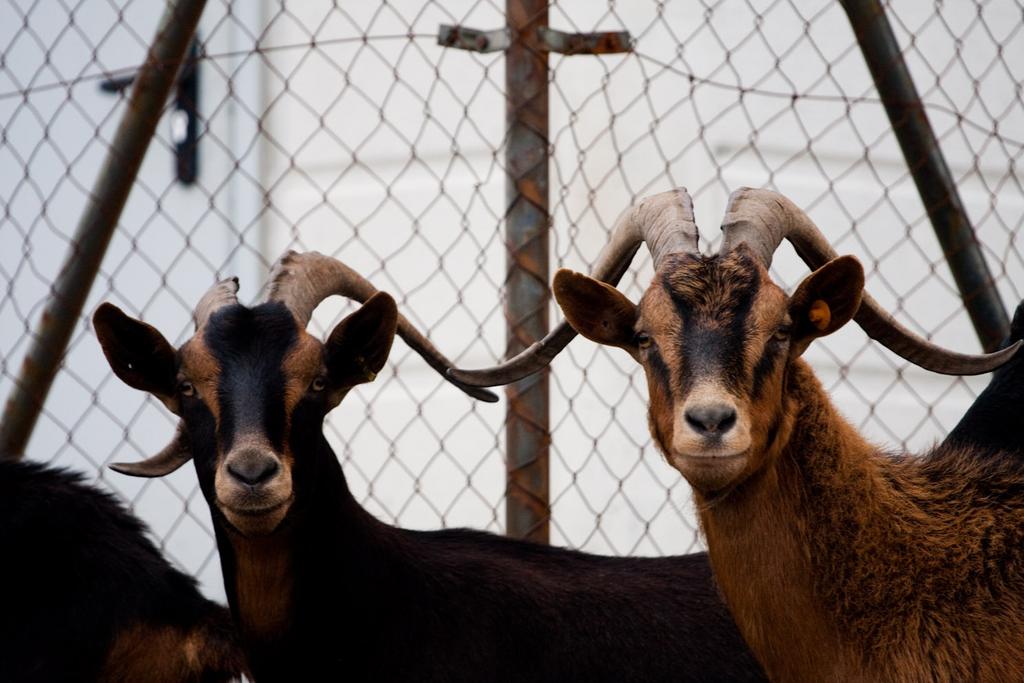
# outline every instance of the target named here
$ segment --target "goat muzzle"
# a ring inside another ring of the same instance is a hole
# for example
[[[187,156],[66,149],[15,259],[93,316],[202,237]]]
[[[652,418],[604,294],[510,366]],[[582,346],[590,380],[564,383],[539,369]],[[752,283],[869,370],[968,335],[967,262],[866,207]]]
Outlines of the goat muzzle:
[[[245,449],[240,452],[230,454],[225,461],[225,467],[228,473],[236,482],[254,489],[263,485],[280,472],[281,467],[279,459],[272,454],[260,449]]]
[[[257,443],[241,443],[224,456],[215,473],[214,483],[217,505],[230,524],[245,535],[264,534],[273,531],[286,515],[294,496],[290,467],[268,445]]]

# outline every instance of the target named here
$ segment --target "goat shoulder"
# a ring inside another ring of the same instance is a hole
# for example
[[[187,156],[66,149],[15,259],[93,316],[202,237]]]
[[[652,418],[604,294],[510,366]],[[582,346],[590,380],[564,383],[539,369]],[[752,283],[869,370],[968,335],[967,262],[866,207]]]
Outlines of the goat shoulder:
[[[794,363],[788,440],[780,450],[775,467],[734,491],[728,505],[707,506],[701,514],[716,572],[742,632],[772,676],[785,680],[851,680],[864,676],[878,680],[1020,680],[1024,675],[1024,567],[1021,556],[1024,538],[1024,466],[1011,459],[989,459],[966,447],[941,447],[922,457],[887,454],[870,445],[839,415],[805,363]]]

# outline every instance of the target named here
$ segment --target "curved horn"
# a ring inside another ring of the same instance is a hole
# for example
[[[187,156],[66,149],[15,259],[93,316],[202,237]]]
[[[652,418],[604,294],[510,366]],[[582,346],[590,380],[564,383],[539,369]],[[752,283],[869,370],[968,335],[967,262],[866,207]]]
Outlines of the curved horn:
[[[163,476],[174,471],[190,460],[192,456],[187,436],[180,422],[171,443],[157,454],[141,462],[129,463],[113,463],[109,465],[110,469],[129,476],[150,478]]]
[[[239,282],[236,276],[217,283],[206,292],[194,309],[193,318],[197,331],[206,324],[212,314],[222,307],[239,303],[236,294],[239,288]]]
[[[316,306],[329,296],[336,294],[364,303],[377,292],[376,288],[362,276],[338,260],[316,252],[298,253],[289,250],[276,263],[272,272],[267,300],[281,302],[290,310],[301,326],[306,327]],[[492,392],[465,385],[449,377],[446,371],[454,365],[423,335],[403,316],[399,313],[397,328],[398,335],[435,370],[451,383],[472,397],[487,402],[497,402],[497,396]]]
[[[819,229],[801,208],[777,192],[761,189],[740,188],[731,195],[722,226],[723,240],[720,253],[725,253],[744,242],[766,268],[770,266],[773,254],[783,239],[789,240],[802,260],[813,270],[838,256]],[[970,375],[988,372],[1002,365],[1014,355],[1021,342],[995,353],[975,355],[957,353],[935,345],[902,325],[870,296],[865,292],[854,319],[870,337],[913,364],[934,372],[951,375]]]
[[[593,278],[615,286],[627,270],[641,243],[646,243],[653,259],[655,270],[659,268],[668,254],[681,252],[698,253],[698,231],[693,215],[692,199],[685,188],[680,188],[650,196],[623,211],[614,224],[609,242],[601,252],[590,274]],[[509,384],[541,370],[553,360],[578,333],[564,320],[543,338],[512,358],[493,367],[470,370],[453,368],[448,371],[450,376],[461,383],[472,386],[497,386]]]

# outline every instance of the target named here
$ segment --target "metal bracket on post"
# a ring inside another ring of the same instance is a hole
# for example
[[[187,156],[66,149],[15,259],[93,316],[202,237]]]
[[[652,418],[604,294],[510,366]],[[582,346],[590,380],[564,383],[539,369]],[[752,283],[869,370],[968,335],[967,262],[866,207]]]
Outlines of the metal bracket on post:
[[[139,72],[103,165],[98,174],[60,271],[54,283],[19,374],[12,387],[0,423],[0,458],[17,459],[23,455],[72,334],[150,143],[207,0],[177,0],[167,3],[145,63]]]
[[[498,29],[487,31],[466,28],[454,25],[440,25],[437,42],[441,46],[483,53],[503,51],[507,49],[510,44],[509,29]]]
[[[171,113],[171,135],[175,150],[176,174],[178,181],[185,185],[194,185],[198,175],[199,101],[199,73],[200,45],[198,37],[193,37],[188,53],[176,80],[176,90]],[[126,76],[100,81],[100,90],[106,93],[119,93],[130,87],[139,73],[134,73]]]
[[[567,55],[590,54],[607,54],[631,52],[631,36],[628,31],[580,33],[568,33],[544,26],[537,29],[537,36],[542,47],[548,51]],[[486,31],[462,27],[455,25],[440,25],[437,42],[441,46],[483,53],[504,51],[511,45],[510,36],[508,28]]]
[[[567,55],[590,54],[608,54],[623,53],[631,51],[632,40],[629,31],[612,32],[568,33],[546,27],[542,27],[537,30],[541,42],[549,51]]]
[[[506,0],[507,29],[484,31],[443,24],[438,33],[438,45],[481,53],[505,51],[506,113],[507,136],[505,140],[507,208],[505,218],[505,240],[508,254],[506,287],[507,355],[512,356],[545,336],[549,327],[549,213],[548,54],[553,52],[567,55],[620,53],[632,50],[629,32],[567,33],[547,27],[548,0]],[[549,369],[506,387],[508,404],[506,416],[506,533],[513,537],[548,543],[550,515],[549,472],[550,423],[549,418]]]

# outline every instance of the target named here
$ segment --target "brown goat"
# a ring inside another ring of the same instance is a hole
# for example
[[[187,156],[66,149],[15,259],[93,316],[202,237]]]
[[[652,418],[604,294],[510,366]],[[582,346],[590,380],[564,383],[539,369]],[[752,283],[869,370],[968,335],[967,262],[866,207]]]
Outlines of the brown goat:
[[[594,341],[624,348],[643,366],[649,383],[649,429],[667,460],[692,484],[715,575],[743,635],[773,681],[1020,681],[1024,673],[1024,463],[965,447],[941,446],[920,457],[887,454],[866,441],[837,411],[801,355],[813,339],[829,334],[854,317],[874,337],[923,366],[961,375],[993,367],[1016,351],[1016,346],[996,357],[969,357],[940,350],[893,324],[863,290],[863,269],[853,257],[837,258],[805,214],[785,198],[770,192],[744,189],[733,195],[723,228],[725,236],[721,253],[707,258],[696,253],[696,233],[688,198],[680,194],[680,226],[692,232],[688,247],[655,252],[656,276],[637,307],[608,284],[564,270],[555,275],[554,294],[574,329]],[[785,237],[816,270],[788,297],[768,276],[771,254]],[[518,358],[500,370],[503,380],[535,362]],[[550,360],[551,347],[532,350]],[[473,380],[473,373],[454,373],[461,381]]]

